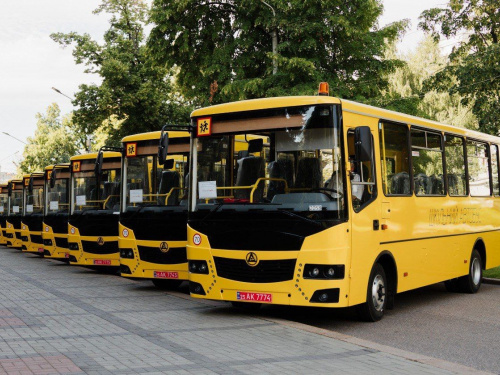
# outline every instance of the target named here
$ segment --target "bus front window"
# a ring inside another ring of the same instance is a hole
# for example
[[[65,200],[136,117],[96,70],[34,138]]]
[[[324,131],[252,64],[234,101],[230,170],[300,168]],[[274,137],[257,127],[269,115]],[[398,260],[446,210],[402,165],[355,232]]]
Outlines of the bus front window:
[[[10,215],[22,215],[23,209],[23,204],[22,206],[23,198],[23,191],[22,191],[16,190],[18,191],[12,191],[11,197],[10,200]]]
[[[244,211],[253,210],[278,211],[315,220],[341,220],[345,218],[344,179],[339,123],[333,106],[319,106],[297,107],[277,110],[254,117],[244,117],[241,112],[233,118],[224,118],[214,134],[209,137],[199,137],[194,141],[198,151],[196,163],[197,168],[192,205],[194,211],[211,209]]]
[[[180,155],[169,155],[166,162],[163,166],[157,163],[157,156],[147,155],[127,158],[125,164],[127,180],[124,212],[137,210],[141,206],[154,206],[165,207],[178,206],[186,200],[187,196],[187,189],[185,189],[184,180],[187,164],[187,156],[179,154]]]
[[[43,186],[34,186],[31,192],[26,191],[26,213],[43,213]]]
[[[67,186],[69,182],[67,178],[63,178],[57,179],[55,181],[54,187],[50,187],[50,184],[47,184],[47,192],[46,213],[67,213],[69,207],[68,190]]]
[[[96,174],[92,171],[78,172],[74,174],[74,197],[73,206],[75,212],[93,210],[118,210],[120,199],[119,191],[120,179],[120,169],[110,169],[112,170],[103,169],[102,173],[99,177],[99,188],[97,184]]]

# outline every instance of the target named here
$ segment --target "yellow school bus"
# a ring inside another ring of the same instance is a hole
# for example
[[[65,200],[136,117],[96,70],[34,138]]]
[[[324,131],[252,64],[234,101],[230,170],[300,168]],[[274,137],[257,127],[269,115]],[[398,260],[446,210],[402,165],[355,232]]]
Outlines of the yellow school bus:
[[[21,233],[21,224],[23,205],[23,179],[13,179],[8,182],[9,208],[6,221],[6,228],[7,246],[13,248],[20,249],[22,248]]]
[[[7,245],[7,240],[6,233],[7,235],[6,226],[6,221],[8,210],[9,199],[8,192],[8,184],[0,184],[0,245]]]
[[[473,293],[481,286],[482,270],[500,265],[500,202],[498,158],[500,138],[427,120],[328,96],[325,85],[321,85],[321,95],[314,96],[270,98],[229,103],[195,110],[192,114],[193,139],[191,148],[190,189],[187,251],[191,297],[229,301],[240,308],[262,303],[305,306],[338,307],[356,306],[363,319],[374,321],[381,319],[386,309],[392,307],[397,293],[444,281],[449,290]],[[247,152],[235,152],[235,134],[248,136]],[[263,141],[250,141],[252,134],[266,137]]]
[[[25,252],[34,253],[43,256],[44,252],[43,246],[42,231],[44,203],[44,173],[37,172],[23,176],[24,197],[23,202],[24,206],[21,224],[21,229],[22,251]]]
[[[42,235],[44,247],[44,257],[62,260],[69,260],[68,239],[68,225],[69,207],[70,185],[70,163],[53,165],[45,167],[45,211],[43,222],[43,230]]]
[[[186,249],[187,195],[185,184],[188,171],[190,136],[186,131],[171,131],[164,133],[163,138],[168,137],[168,154],[159,160],[158,152],[159,142],[162,138],[162,132],[158,131],[128,136],[121,140],[125,151],[122,172],[123,180],[122,189],[122,203],[119,228],[120,268],[121,275],[125,277],[152,280],[153,284],[160,288],[177,288],[188,276]]]
[[[71,169],[71,182],[70,211],[68,227],[68,236],[69,258],[70,264],[101,267],[119,267],[118,230],[118,223],[120,204],[121,152],[108,151],[70,157]]]

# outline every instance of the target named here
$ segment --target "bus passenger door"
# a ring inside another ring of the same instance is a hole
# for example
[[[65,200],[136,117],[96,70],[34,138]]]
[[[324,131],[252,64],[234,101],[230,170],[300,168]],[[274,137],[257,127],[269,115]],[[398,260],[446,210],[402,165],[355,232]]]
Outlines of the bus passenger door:
[[[375,147],[378,137],[377,132],[366,126],[355,127],[347,130],[346,139],[348,156],[347,169],[349,213],[351,224],[351,260],[349,276],[350,280],[350,292],[349,301],[350,305],[362,303],[366,301],[368,281],[371,270],[375,260],[378,255],[381,211],[377,194],[377,189]]]

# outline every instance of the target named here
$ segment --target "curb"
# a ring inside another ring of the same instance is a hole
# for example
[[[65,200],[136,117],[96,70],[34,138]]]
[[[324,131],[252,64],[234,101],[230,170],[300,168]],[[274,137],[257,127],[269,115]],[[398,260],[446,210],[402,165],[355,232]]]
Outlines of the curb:
[[[493,375],[493,373],[482,371],[463,365],[399,349],[369,341],[333,331],[308,325],[303,323],[295,322],[280,318],[265,317],[252,314],[248,314],[248,316],[254,318],[271,322],[299,330],[320,335],[345,342],[392,355],[416,362],[459,374],[469,375]],[[221,303],[216,301],[200,299],[194,299],[200,303],[214,307],[221,307]],[[193,298],[180,292],[170,291],[167,294],[180,298],[193,301]],[[492,279],[496,282],[500,285],[500,280]]]
[[[482,282],[486,284],[499,285],[500,285],[500,279],[488,278],[484,278],[483,276]]]

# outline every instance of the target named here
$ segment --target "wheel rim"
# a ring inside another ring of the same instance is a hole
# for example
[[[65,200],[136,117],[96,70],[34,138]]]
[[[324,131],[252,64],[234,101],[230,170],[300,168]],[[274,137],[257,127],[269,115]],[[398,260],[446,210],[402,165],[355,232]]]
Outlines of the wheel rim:
[[[373,281],[372,286],[372,299],[374,308],[378,311],[382,311],[384,307],[385,303],[385,295],[386,297],[385,288],[385,283],[383,277],[380,275],[376,275]]]
[[[478,258],[474,258],[471,267],[471,274],[474,285],[478,285],[480,281],[481,277],[481,267],[480,262]]]

